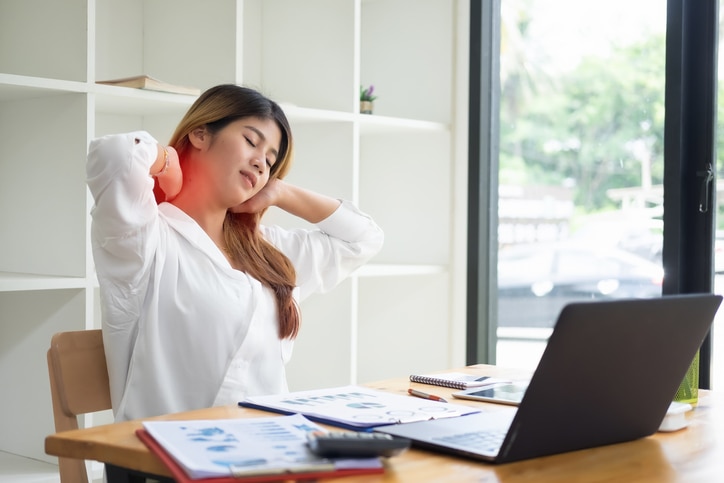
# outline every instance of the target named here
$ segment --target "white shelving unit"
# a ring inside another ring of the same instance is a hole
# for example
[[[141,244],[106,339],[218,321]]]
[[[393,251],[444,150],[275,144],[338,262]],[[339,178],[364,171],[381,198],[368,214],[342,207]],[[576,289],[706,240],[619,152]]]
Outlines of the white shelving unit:
[[[237,83],[257,88],[282,104],[294,128],[296,161],[288,180],[355,202],[385,229],[386,244],[375,260],[329,294],[312,297],[303,304],[303,325],[288,372],[291,390],[362,382],[464,364],[465,221],[467,2],[448,0],[212,0],[3,0],[0,4],[0,129],[4,134],[0,149],[0,385],[0,453],[54,463],[43,451],[43,438],[53,430],[45,353],[53,332],[100,327],[98,292],[89,240],[89,213],[92,203],[84,180],[88,141],[103,134],[144,129],[161,141],[167,140],[194,97],[95,84],[99,81],[145,73],[173,84],[206,88],[222,83]],[[379,95],[373,116],[358,113],[359,85],[374,84]],[[268,222],[296,225],[300,222],[272,210]],[[88,425],[110,420],[105,416],[85,419]]]

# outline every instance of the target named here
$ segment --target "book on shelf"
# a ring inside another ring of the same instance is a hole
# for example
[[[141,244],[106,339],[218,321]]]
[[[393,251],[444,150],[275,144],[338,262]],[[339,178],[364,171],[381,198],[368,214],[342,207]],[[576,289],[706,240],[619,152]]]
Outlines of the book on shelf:
[[[308,432],[326,430],[300,415],[270,417],[203,420],[143,421],[143,428],[136,431],[137,436],[167,467],[177,482],[206,482],[221,483],[242,482],[246,483],[274,481],[290,479],[308,480],[355,475],[384,473],[384,466],[380,458],[359,458],[329,459],[318,456],[311,451],[306,444]]]
[[[126,87],[180,94],[193,95],[197,96],[201,93],[199,88],[182,86],[167,83],[152,77],[145,75],[140,75],[128,77],[101,81],[97,81],[98,84]]]
[[[410,375],[410,381],[420,383],[458,389],[464,389],[487,386],[500,383],[507,383],[511,382],[510,380],[484,376],[468,374],[460,372],[445,372],[447,373],[427,374],[416,374]]]
[[[238,403],[241,406],[287,414],[299,413],[314,421],[348,429],[360,431],[370,430],[377,426],[405,423],[433,419],[462,416],[480,411],[473,407],[430,400],[423,401],[419,398],[372,389],[361,386],[350,385],[346,386],[286,393],[288,394],[249,397]]]

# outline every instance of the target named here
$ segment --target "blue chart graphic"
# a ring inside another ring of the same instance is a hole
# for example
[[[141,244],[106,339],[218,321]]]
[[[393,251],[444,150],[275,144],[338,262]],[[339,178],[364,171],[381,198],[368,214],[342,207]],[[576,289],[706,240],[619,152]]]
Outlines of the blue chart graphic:
[[[253,418],[234,418],[214,420],[167,421],[144,421],[143,425],[149,435],[165,448],[194,481],[200,479],[222,477],[244,473],[284,475],[288,472],[307,470],[332,469],[331,463],[313,453],[307,446],[307,434],[311,431],[319,431],[321,427],[300,414]]]
[[[212,427],[182,427],[189,442],[195,442],[200,450],[208,452],[211,460],[214,464],[225,467],[233,466],[238,467],[246,467],[267,464],[267,459],[247,456],[250,448],[231,433],[213,425]],[[298,436],[292,433],[285,427],[273,421],[261,420],[257,422],[252,422],[245,427],[250,436],[256,441],[263,441],[268,444],[272,444],[275,449],[282,452],[291,461],[297,460],[301,461],[307,457],[306,453],[299,450],[295,445],[289,446],[290,443],[298,443]],[[305,431],[313,430],[313,427],[306,425],[296,425],[295,428]]]
[[[207,451],[216,452],[228,452],[233,450],[236,449],[236,446],[230,445],[212,445],[207,448]]]
[[[354,402],[356,403],[351,403],[347,405],[348,407],[360,409],[375,409],[382,408],[386,407],[383,404],[371,402]]]
[[[424,400],[417,398],[354,386],[331,388],[287,394],[280,396],[262,396],[248,399],[249,405],[270,408],[284,412],[297,413],[327,421],[333,421],[352,424],[356,427],[368,427],[383,424],[410,422],[466,414],[471,411],[463,406]]]
[[[286,404],[310,407],[315,407],[328,405],[332,403],[347,402],[358,402],[361,400],[367,400],[371,397],[370,395],[358,392],[341,392],[339,393],[316,396],[301,397],[285,399],[280,402]]]

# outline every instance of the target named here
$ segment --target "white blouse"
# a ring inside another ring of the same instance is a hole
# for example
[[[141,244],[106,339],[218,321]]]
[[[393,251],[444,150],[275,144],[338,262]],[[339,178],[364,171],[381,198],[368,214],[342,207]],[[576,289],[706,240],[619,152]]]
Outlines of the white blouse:
[[[243,272],[233,269],[221,251],[194,220],[171,203],[156,204],[149,170],[157,155],[157,141],[144,131],[103,137],[91,141],[87,166],[88,184],[95,201],[92,213],[92,245],[100,288],[104,342],[115,418],[120,421],[237,402],[246,396],[287,392],[285,365],[291,357],[293,341],[279,339],[276,303],[271,290]],[[315,230],[285,230],[279,227],[262,226],[264,236],[290,258],[297,272],[296,300],[301,300],[313,293],[329,291],[381,249],[384,234],[371,218],[346,201],[330,216],[316,225]]]

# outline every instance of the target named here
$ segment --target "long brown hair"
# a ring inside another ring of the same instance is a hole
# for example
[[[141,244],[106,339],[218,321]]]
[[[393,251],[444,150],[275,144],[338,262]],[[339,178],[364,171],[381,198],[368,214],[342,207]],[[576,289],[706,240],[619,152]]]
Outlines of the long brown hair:
[[[285,115],[279,105],[255,90],[235,85],[225,84],[207,89],[191,106],[177,127],[169,143],[178,151],[182,166],[190,145],[188,136],[195,128],[204,127],[213,135],[235,120],[248,117],[274,120],[282,133],[277,160],[271,169],[270,178],[283,178],[290,169],[293,147],[291,128]],[[233,213],[228,211],[223,226],[224,237],[230,255],[243,271],[273,290],[278,312],[280,338],[294,338],[298,333],[300,322],[299,309],[292,295],[296,282],[296,272],[290,260],[281,252],[262,237],[259,226],[263,213]]]

